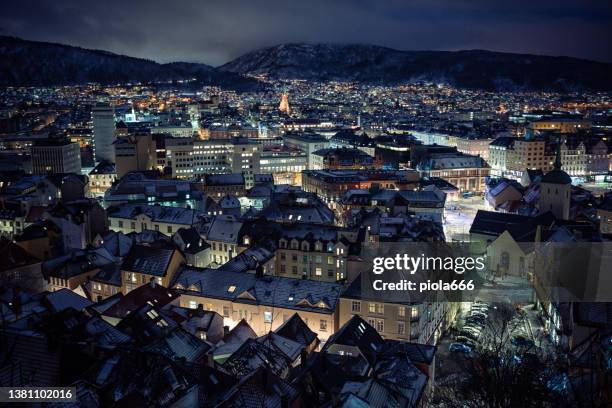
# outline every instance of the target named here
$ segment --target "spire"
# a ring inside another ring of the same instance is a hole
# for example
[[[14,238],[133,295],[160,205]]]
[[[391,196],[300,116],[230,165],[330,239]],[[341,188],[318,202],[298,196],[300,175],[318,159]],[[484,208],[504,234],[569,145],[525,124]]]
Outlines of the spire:
[[[288,98],[288,93],[284,91],[281,95],[281,100],[279,106],[279,110],[283,113],[288,114],[286,115],[290,114],[290,110]]]
[[[554,169],[556,170],[560,170],[562,166],[561,157],[561,138],[559,135],[558,139],[556,153],[556,158],[554,164]]]

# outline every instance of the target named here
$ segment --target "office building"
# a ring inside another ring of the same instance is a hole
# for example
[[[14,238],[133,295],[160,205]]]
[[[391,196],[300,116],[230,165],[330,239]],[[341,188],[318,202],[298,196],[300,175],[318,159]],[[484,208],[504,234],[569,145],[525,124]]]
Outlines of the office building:
[[[93,143],[94,159],[99,162],[102,161],[115,162],[115,155],[113,142],[115,141],[115,120],[113,107],[107,103],[97,103],[92,109],[93,137]]]
[[[59,173],[75,173],[79,174],[81,171],[81,166],[80,149],[78,143],[73,143],[66,139],[60,138],[50,138],[45,140],[37,141],[32,145],[32,170],[33,174]]]

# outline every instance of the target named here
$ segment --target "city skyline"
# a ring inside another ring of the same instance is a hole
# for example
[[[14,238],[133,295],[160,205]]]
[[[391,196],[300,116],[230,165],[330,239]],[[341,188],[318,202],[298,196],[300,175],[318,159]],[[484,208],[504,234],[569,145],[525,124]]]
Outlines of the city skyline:
[[[0,8],[0,401],[84,407],[321,408],[612,407],[612,123],[612,5],[596,0],[584,2],[451,0],[295,2],[182,1],[116,2],[11,0]],[[564,55],[610,61],[606,62],[545,55]]]

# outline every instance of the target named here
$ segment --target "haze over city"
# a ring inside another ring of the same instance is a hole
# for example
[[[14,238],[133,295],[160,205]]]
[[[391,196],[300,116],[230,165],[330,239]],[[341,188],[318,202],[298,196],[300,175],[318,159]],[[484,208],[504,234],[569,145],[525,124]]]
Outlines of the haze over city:
[[[220,65],[247,52],[282,43],[300,42],[315,43],[360,43],[380,45],[403,50],[445,50],[482,49],[507,52],[573,56],[581,58],[612,62],[612,5],[606,0],[573,1],[527,0],[497,2],[486,0],[423,0],[401,1],[343,0],[330,2],[325,0],[299,1],[270,0],[251,2],[216,0],[207,1],[185,0],[170,3],[162,0],[146,1],[94,1],[62,0],[53,2],[32,0],[19,1],[7,0],[0,5],[0,34],[17,36],[33,40],[58,42],[150,59],[161,62],[184,61]]]

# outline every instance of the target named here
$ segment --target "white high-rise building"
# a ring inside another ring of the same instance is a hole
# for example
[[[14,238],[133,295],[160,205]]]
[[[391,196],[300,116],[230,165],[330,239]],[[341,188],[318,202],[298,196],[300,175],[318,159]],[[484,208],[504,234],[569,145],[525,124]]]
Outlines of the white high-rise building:
[[[92,109],[93,135],[93,146],[94,158],[96,162],[107,161],[113,163],[115,162],[115,155],[113,142],[115,141],[115,120],[113,107],[107,103],[97,103]]]

